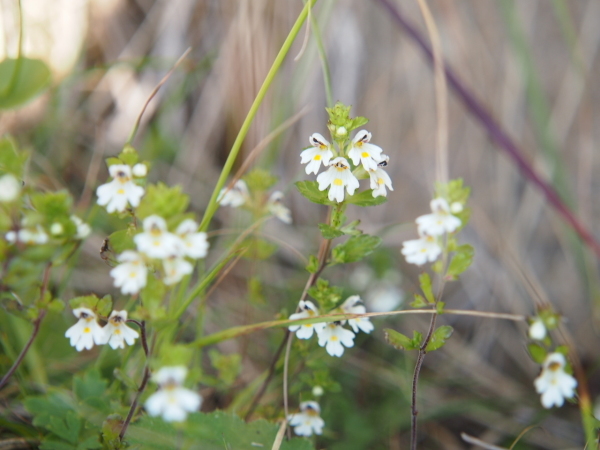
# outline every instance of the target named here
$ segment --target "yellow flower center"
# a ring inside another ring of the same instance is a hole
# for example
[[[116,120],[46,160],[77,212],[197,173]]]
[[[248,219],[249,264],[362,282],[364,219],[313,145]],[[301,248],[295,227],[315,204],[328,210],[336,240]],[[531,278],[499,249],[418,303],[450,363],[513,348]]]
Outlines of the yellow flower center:
[[[370,156],[368,152],[362,152],[361,155],[364,159],[365,158],[369,156]]]
[[[315,155],[313,159],[316,161],[322,160],[321,159],[321,155]]]
[[[343,181],[341,179],[337,178],[335,180],[334,178],[333,184],[337,186],[341,186],[343,185]]]
[[[89,327],[85,327],[83,331],[85,333],[89,333],[91,332],[91,328]]]
[[[332,341],[333,342],[338,341],[338,337],[336,336],[331,336],[330,341]]]
[[[378,178],[377,183],[378,181],[379,186],[380,185],[384,184],[384,182],[383,178]]]
[[[125,190],[121,188],[122,189],[118,189],[117,194],[122,195],[126,194],[125,193]]]

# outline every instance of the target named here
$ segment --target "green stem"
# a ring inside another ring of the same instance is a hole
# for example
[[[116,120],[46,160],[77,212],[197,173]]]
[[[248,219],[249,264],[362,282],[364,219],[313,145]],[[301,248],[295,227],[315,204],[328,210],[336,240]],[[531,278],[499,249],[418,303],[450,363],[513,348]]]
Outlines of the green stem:
[[[314,15],[311,14],[311,24],[320,60],[322,65],[326,98],[328,108],[333,108],[333,98],[332,91],[331,76],[328,62],[327,57],[323,43],[321,34],[320,29]]]
[[[306,19],[308,12],[308,8],[313,6],[317,0],[310,0],[304,7],[286,39],[283,44],[256,97],[242,125],[226,161],[209,202],[200,226],[200,231],[206,231],[218,207],[217,198],[229,175],[253,120],[274,78],[282,64],[292,44]]]

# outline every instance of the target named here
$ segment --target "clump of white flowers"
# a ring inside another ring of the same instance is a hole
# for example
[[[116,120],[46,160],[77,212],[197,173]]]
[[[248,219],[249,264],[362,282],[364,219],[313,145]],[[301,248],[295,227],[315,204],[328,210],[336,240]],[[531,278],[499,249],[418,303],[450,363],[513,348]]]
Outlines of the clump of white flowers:
[[[179,422],[183,421],[187,418],[187,414],[196,411],[200,408],[202,401],[202,397],[197,393],[181,386],[187,374],[187,369],[183,366],[174,366],[172,367],[163,367],[154,374],[152,379],[159,385],[159,390],[148,398],[144,406],[149,415],[154,416],[161,416],[166,422]]]
[[[290,326],[289,330],[296,333],[296,336],[301,339],[309,339],[316,333],[319,345],[325,348],[330,355],[340,357],[343,355],[345,348],[353,347],[354,343],[355,333],[361,331],[365,333],[370,333],[374,328],[368,317],[360,317],[346,321],[337,321],[329,323],[320,323],[297,325]],[[339,307],[329,313],[338,313],[361,314],[366,313],[366,309],[358,295],[352,295]],[[290,315],[289,320],[295,320],[311,318],[318,316],[319,312],[317,308],[312,302],[301,300],[298,306],[298,312]],[[343,327],[347,322],[354,331]]]
[[[101,206],[106,206],[107,213],[120,212],[124,212],[128,205],[135,208],[139,206],[141,198],[144,194],[144,188],[136,184],[133,179],[133,175],[131,166],[124,164],[114,164],[109,167],[109,173],[113,180],[98,187],[96,193],[98,197],[97,203]],[[139,174],[139,169],[135,171]]]
[[[82,307],[73,309],[73,314],[79,319],[77,323],[71,327],[66,331],[65,336],[70,339],[70,345],[75,347],[76,351],[88,350],[92,349],[94,345],[100,345],[109,344],[113,349],[120,348],[124,348],[125,344],[132,345],[139,336],[139,333],[126,325],[128,315],[126,311],[112,311],[104,328],[99,324],[97,315],[92,309],[85,307]]]
[[[541,395],[541,403],[546,408],[550,408],[553,406],[561,407],[564,403],[564,398],[572,398],[575,394],[575,390],[577,383],[574,377],[565,371],[566,360],[563,354],[556,352],[547,355],[544,361],[541,374],[535,379],[534,383],[537,393]]]
[[[401,252],[405,257],[407,262],[413,264],[422,265],[428,262],[434,262],[442,253],[442,239],[444,235],[455,232],[462,224],[461,220],[453,214],[447,200],[441,197],[437,197],[431,201],[430,205],[432,212],[418,217],[416,220],[418,227],[419,239],[405,241]],[[454,202],[461,207],[454,206],[454,211],[458,212],[462,211],[462,203]]]
[[[180,281],[184,276],[192,273],[194,267],[186,258],[197,259],[205,257],[209,246],[205,232],[198,232],[198,224],[192,219],[186,219],[179,224],[174,233],[169,231],[165,219],[155,214],[145,218],[143,222],[143,232],[136,234],[133,239],[138,251],[126,250],[117,257],[119,264],[109,272],[114,279],[115,286],[121,288],[122,294],[136,294],[146,286],[148,272],[146,264],[153,259],[162,261],[163,271],[164,271],[163,282],[169,286]]]
[[[241,206],[247,202],[249,198],[249,191],[247,185],[244,180],[239,179],[232,185],[234,186],[223,188],[220,192],[217,201],[223,206],[230,206],[236,208]]]
[[[318,403],[314,401],[305,401],[300,404],[300,412],[288,415],[288,419],[290,426],[294,427],[294,431],[296,435],[301,436],[321,435],[324,425],[324,421],[320,416],[320,407]]]

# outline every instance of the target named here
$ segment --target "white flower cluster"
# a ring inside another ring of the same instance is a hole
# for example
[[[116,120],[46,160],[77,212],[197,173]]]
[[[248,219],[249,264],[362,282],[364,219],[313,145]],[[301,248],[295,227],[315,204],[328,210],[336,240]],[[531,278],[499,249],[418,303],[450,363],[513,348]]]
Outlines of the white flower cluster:
[[[204,232],[198,232],[198,225],[193,219],[187,219],[180,223],[174,233],[169,232],[165,219],[156,215],[152,215],[143,220],[143,232],[134,236],[134,240],[138,251],[126,250],[117,257],[119,264],[109,272],[114,279],[115,286],[121,288],[122,294],[137,294],[147,283],[147,272],[146,259],[158,259],[162,261],[164,272],[163,282],[169,286],[180,281],[184,276],[192,273],[193,265],[185,258],[198,259],[206,256],[209,245]]]
[[[456,203],[451,207],[444,198],[439,197],[431,201],[430,205],[432,213],[420,216],[416,220],[418,227],[419,239],[405,241],[401,252],[405,257],[407,262],[418,265],[422,265],[428,262],[434,262],[442,252],[442,248],[439,242],[441,237],[446,233],[451,233],[461,226],[461,220],[452,214],[462,211],[462,204]]]
[[[342,357],[344,350],[344,346],[348,348],[353,347],[355,334],[361,331],[369,333],[375,328],[368,318],[356,318],[347,321],[353,331],[344,328],[346,321],[338,321],[330,323],[319,323],[289,326],[289,331],[296,332],[296,336],[300,339],[310,339],[315,331],[318,337],[318,342],[321,347],[325,347],[327,352],[332,356]],[[298,307],[299,312],[291,315],[288,319],[293,320],[312,318],[319,315],[318,309],[312,302],[301,300]],[[362,314],[366,313],[366,309],[358,295],[354,295],[349,297],[340,307],[340,312],[351,314]]]
[[[577,383],[574,377],[565,372],[566,359],[563,354],[555,352],[548,354],[544,361],[541,374],[535,379],[534,383],[537,393],[541,395],[541,403],[546,408],[550,408],[553,406],[562,407],[565,398],[572,398],[575,394],[575,390]]]
[[[187,369],[182,366],[173,366],[160,368],[153,376],[153,380],[159,385],[159,390],[150,396],[146,401],[145,408],[149,415],[154,416],[162,416],[163,420],[170,422],[179,422],[184,421],[187,417],[188,412],[192,412],[196,411],[200,408],[202,401],[202,397],[197,393],[193,391],[182,387],[183,382],[187,374]]]
[[[90,350],[94,345],[100,345],[109,344],[113,349],[120,348],[124,348],[125,344],[130,345],[134,344],[135,339],[139,337],[138,332],[127,326],[127,311],[112,311],[108,319],[107,324],[103,327],[98,323],[97,316],[91,309],[85,307],[81,307],[73,310],[74,315],[79,319],[77,323],[71,327],[66,331],[65,336],[70,339],[70,345],[75,347],[78,352],[84,349]]]
[[[139,206],[141,198],[144,194],[144,188],[138,185],[133,180],[133,176],[140,178],[147,176],[147,167],[143,164],[137,164],[132,167],[125,164],[114,164],[109,167],[109,173],[113,180],[98,187],[96,193],[98,197],[97,203],[101,206],[106,206],[107,213],[120,212],[124,212],[128,204],[134,207]]]
[[[359,186],[359,181],[353,173],[347,159],[342,156],[335,157],[334,148],[321,134],[315,133],[310,136],[309,141],[312,147],[304,150],[300,155],[302,164],[306,164],[306,174],[312,173],[317,174],[322,163],[328,169],[317,176],[317,181],[319,185],[319,190],[324,191],[329,187],[328,197],[330,201],[342,202],[344,198],[344,187],[348,195],[352,195]],[[346,156],[352,160],[353,165],[357,168],[361,165],[370,177],[370,186],[373,191],[372,197],[387,196],[387,189],[393,191],[392,183],[390,177],[381,167],[386,167],[390,158],[382,153],[382,148],[370,143],[371,133],[365,130],[361,130],[355,135]]]
[[[225,188],[220,191],[217,201],[223,206],[229,206],[236,208],[249,203],[250,197],[250,193],[245,181],[240,179],[235,182],[230,188]],[[292,224],[291,212],[282,202],[284,196],[281,191],[274,191],[267,200],[266,209],[270,214],[287,224]]]
[[[305,401],[300,404],[300,413],[290,414],[287,419],[288,419],[290,426],[294,427],[295,434],[299,436],[310,436],[314,434],[321,435],[324,426],[324,422],[320,415],[320,408],[318,403],[314,401]]]
[[[48,243],[49,239],[49,236],[41,225],[37,225],[34,227],[28,226],[26,221],[22,221],[21,228],[17,231],[12,230],[6,233],[5,238],[10,244],[14,244],[18,242],[27,245],[40,245]],[[70,218],[76,227],[75,239],[85,239],[91,232],[90,226],[82,221],[79,217],[72,215]],[[57,222],[50,226],[50,234],[55,237],[60,238],[64,231],[63,225]]]

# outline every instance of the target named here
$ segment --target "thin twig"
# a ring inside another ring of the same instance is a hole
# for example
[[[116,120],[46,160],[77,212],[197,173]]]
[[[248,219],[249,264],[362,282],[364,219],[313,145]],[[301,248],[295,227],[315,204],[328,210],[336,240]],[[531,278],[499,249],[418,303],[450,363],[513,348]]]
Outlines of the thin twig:
[[[40,329],[41,324],[47,313],[47,309],[42,308],[33,323],[33,330],[31,336],[12,366],[0,381],[0,389],[5,385],[20,365],[34,341]],[[48,263],[44,271],[42,285],[40,291],[40,301],[44,299],[47,288],[52,263]]]
[[[303,41],[300,51],[294,59],[294,62],[296,62],[301,58],[304,53],[308,43],[310,32],[310,28],[312,16],[311,12],[312,10],[312,6],[310,2],[308,4],[308,15],[306,23],[305,35]]]
[[[485,449],[490,450],[510,450],[504,447],[500,447],[490,444],[486,443],[486,442],[471,436],[463,432],[461,434],[461,438],[466,442],[470,444],[476,445]]]

